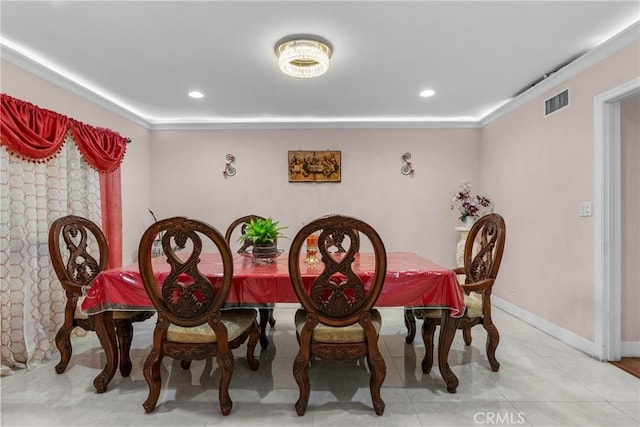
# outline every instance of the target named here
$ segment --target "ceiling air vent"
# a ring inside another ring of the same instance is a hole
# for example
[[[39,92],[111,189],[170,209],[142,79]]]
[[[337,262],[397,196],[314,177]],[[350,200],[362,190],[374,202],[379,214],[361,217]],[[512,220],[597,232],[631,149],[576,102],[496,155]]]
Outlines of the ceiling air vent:
[[[569,90],[567,89],[562,92],[550,98],[545,101],[545,117],[568,105],[569,103]]]

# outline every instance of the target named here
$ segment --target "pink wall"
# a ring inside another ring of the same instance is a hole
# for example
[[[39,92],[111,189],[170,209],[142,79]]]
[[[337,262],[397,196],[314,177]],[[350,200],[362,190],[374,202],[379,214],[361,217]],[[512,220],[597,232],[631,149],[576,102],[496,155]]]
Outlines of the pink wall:
[[[389,251],[412,251],[430,257],[445,266],[455,265],[456,216],[447,205],[461,178],[471,180],[475,190],[494,199],[496,211],[503,214],[508,224],[507,247],[495,292],[501,299],[590,341],[594,335],[594,218],[578,216],[579,201],[594,201],[594,97],[639,75],[640,43],[635,43],[480,129],[428,129],[213,131],[151,132],[70,92],[2,61],[2,92],[100,127],[108,127],[132,138],[123,166],[124,262],[135,262],[139,238],[152,219],[146,210],[151,207],[159,217],[185,215],[202,219],[223,230],[236,217],[250,213],[273,216],[289,228],[286,232],[291,238],[303,223],[321,215],[338,212],[362,217],[378,229]],[[340,184],[287,183],[287,151],[300,149],[342,150],[343,178]],[[566,88],[571,89],[570,107],[546,118],[541,117],[543,100]],[[238,175],[225,179],[222,175],[227,152],[236,155]],[[411,177],[401,175],[401,155],[411,151],[415,175]],[[636,318],[626,318],[623,335],[627,339],[637,341]],[[637,288],[624,290],[629,301],[637,301]],[[638,247],[626,253],[637,259]],[[637,173],[629,181],[639,182]],[[637,272],[632,272],[637,287]],[[624,312],[635,310],[625,305]]]
[[[108,128],[132,139],[132,143],[128,145],[121,172],[123,208],[123,263],[133,262],[133,256],[137,250],[138,240],[148,223],[149,216],[147,209],[151,204],[150,190],[151,186],[150,175],[150,133],[145,129],[118,115],[107,110],[48,81],[35,76],[3,60],[1,64],[0,76],[2,83],[2,92],[15,98],[30,102],[40,107],[60,113],[94,126]]]
[[[433,129],[391,130],[305,130],[156,132],[152,137],[152,202],[158,216],[186,215],[207,221],[222,231],[237,217],[253,213],[273,217],[289,228],[286,233],[291,239],[302,225],[320,216],[332,213],[341,213],[359,217],[374,226],[381,235],[388,251],[412,251],[429,257],[445,266],[455,266],[455,246],[458,236],[454,229],[457,219],[449,207],[449,201],[462,179],[468,179],[477,184],[479,177],[479,129]],[[342,181],[338,183],[289,183],[287,172],[287,151],[300,150],[340,150],[342,155]],[[225,179],[222,174],[227,153],[235,154],[237,175]],[[401,175],[401,155],[410,151],[415,172],[413,177]],[[279,245],[285,249],[289,247],[290,240],[280,240]]]
[[[637,305],[640,300],[640,169],[640,95],[636,95],[621,102],[621,122],[622,216],[622,313],[621,330],[623,342],[640,342],[640,312]]]
[[[479,180],[479,129],[349,130],[151,132],[122,117],[7,62],[2,61],[2,92],[93,125],[112,129],[132,139],[122,165],[123,199],[123,263],[136,262],[139,238],[152,220],[147,209],[152,208],[157,216],[186,215],[206,220],[222,230],[236,217],[252,212],[275,217],[288,227],[288,235],[293,236],[303,223],[323,214],[338,212],[358,216],[373,224],[383,236],[388,249],[413,251],[430,257],[446,266],[454,265],[457,234],[453,229],[457,217],[449,208],[448,203],[460,180],[467,179],[476,184]],[[287,151],[299,149],[342,150],[343,182],[336,184],[287,183]],[[237,175],[227,179],[222,176],[227,152],[237,156]],[[410,177],[401,174],[401,155],[411,151],[415,175]],[[288,247],[289,241],[284,239],[281,246]]]
[[[594,337],[594,217],[578,217],[578,210],[580,201],[594,201],[594,97],[640,75],[639,43],[634,43],[566,82],[547,91],[535,99],[486,125],[481,131],[481,178],[483,190],[494,197],[497,211],[504,214],[508,227],[506,251],[495,291],[497,296],[556,325],[591,341]],[[567,88],[570,90],[570,106],[544,119],[542,112],[544,100]]]

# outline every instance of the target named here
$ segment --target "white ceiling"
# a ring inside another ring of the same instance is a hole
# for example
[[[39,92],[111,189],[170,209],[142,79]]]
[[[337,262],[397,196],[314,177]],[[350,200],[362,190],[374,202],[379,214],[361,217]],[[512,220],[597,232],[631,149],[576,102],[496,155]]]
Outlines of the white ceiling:
[[[0,1],[2,57],[15,62],[38,63],[63,75],[103,98],[103,104],[116,104],[150,127],[175,124],[236,124],[316,122],[342,123],[357,122],[476,122],[561,65],[589,51],[640,19],[639,1],[293,1],[45,1]],[[332,42],[334,52],[328,72],[317,79],[296,79],[280,73],[273,45],[282,37],[298,33],[316,34]],[[420,98],[418,92],[430,87],[438,92],[432,98]],[[193,89],[205,93],[204,99],[194,100],[186,95]]]

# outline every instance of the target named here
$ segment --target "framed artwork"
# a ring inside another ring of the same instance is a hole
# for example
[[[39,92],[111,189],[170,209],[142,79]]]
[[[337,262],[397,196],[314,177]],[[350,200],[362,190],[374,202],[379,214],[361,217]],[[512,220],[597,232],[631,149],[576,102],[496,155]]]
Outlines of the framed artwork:
[[[341,151],[336,151],[326,150],[324,151],[288,151],[288,176],[289,182],[341,182]]]

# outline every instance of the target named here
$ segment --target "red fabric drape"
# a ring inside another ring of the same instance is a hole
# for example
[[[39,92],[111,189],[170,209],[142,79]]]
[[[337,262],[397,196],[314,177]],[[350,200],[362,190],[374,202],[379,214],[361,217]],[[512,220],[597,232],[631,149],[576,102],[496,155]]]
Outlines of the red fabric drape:
[[[126,150],[127,139],[114,132],[107,129],[97,128],[90,126],[74,120],[70,120],[70,125],[75,141],[85,160],[100,172],[111,172],[119,168],[121,162]]]
[[[122,266],[122,220],[120,164],[126,151],[127,139],[114,132],[107,129],[97,128],[87,125],[72,119],[70,125],[74,139],[85,160],[100,172],[101,207],[102,217],[102,227],[109,246],[109,268]]]
[[[118,168],[126,151],[127,139],[108,129],[93,127],[67,117],[58,113],[40,108],[30,103],[13,98],[3,93],[1,97],[1,109],[0,144],[5,145],[12,152],[28,160],[45,161],[53,157],[60,151],[66,135],[70,127],[76,143],[87,163],[100,172],[112,172]]]
[[[118,267],[122,266],[122,216],[121,193],[121,184],[120,167],[111,173],[100,173],[100,180],[101,201],[102,221],[102,228],[108,243],[109,249],[109,268]]]
[[[1,113],[0,144],[4,145],[12,152],[28,160],[45,161],[53,157],[60,151],[67,132],[69,119],[65,116],[48,110],[42,109],[30,103],[13,98],[2,93],[1,102]]]
[[[45,161],[53,157],[60,151],[70,127],[77,146],[86,162],[100,173],[101,206],[103,231],[108,241],[110,256],[110,266],[122,266],[122,217],[120,172],[119,168],[126,150],[127,139],[108,129],[92,127],[57,113],[40,108],[30,103],[13,98],[3,93],[1,97],[0,145],[5,145],[12,152],[30,161]]]

